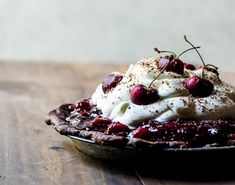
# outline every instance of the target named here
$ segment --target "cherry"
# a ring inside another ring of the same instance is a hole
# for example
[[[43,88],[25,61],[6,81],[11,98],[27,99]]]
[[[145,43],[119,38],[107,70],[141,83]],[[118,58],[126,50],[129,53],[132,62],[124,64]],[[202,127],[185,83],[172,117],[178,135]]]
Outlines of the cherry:
[[[233,133],[234,134],[229,134],[228,137],[229,139],[234,140],[235,140],[235,134]]]
[[[202,78],[196,75],[194,75],[187,80],[185,84],[185,88],[189,91],[189,93],[193,95],[191,96],[198,97],[204,97],[208,96],[213,92],[214,86],[211,81]]]
[[[85,112],[89,112],[92,108],[92,106],[90,104],[88,99],[83,99],[85,100],[80,100],[82,101],[78,102],[77,107],[76,107],[78,112],[82,113]]]
[[[168,133],[168,129],[164,127],[163,127],[159,126],[161,127],[157,127],[153,129],[150,130],[156,135],[154,136],[161,137],[167,134]]]
[[[196,70],[196,67],[194,65],[186,63],[184,63],[184,68],[190,70]]]
[[[173,52],[171,51],[162,51],[157,48],[154,48],[154,52],[155,51],[159,53],[171,53],[171,55],[169,56],[160,57],[157,61],[157,65],[159,69],[165,69],[167,71],[174,72],[179,74],[183,74],[184,72],[184,67],[185,69],[184,63],[178,58],[187,52],[191,50],[197,49],[201,47],[200,46],[194,47],[194,46],[191,48],[189,48],[180,53],[178,56]],[[196,68],[193,65],[194,69]],[[190,70],[192,67],[191,65]]]
[[[119,122],[115,122],[117,123],[113,123],[109,125],[106,131],[108,135],[116,133],[125,132],[129,132],[130,130],[128,126]]]
[[[168,56],[160,57],[157,61],[157,65],[160,70],[164,68],[165,67],[166,67],[165,70],[171,72],[173,72],[179,74],[183,74],[184,70],[184,63],[179,59],[172,55],[166,55]]]
[[[235,132],[235,126],[232,124],[225,123],[224,121],[220,120],[219,120],[217,125],[220,127],[223,132],[228,134],[231,133]]]
[[[132,102],[133,103],[139,105],[146,105],[154,102],[158,100],[159,100],[159,95],[157,89],[155,89],[151,87],[147,87],[141,84],[139,84],[135,86],[134,87],[131,91],[130,97]]]
[[[157,66],[159,69],[163,69],[172,59],[173,61],[174,56],[172,55],[169,55],[165,56],[161,56],[157,61]]]
[[[150,130],[148,128],[144,127],[140,127],[133,132],[133,137],[138,138],[144,139],[148,138],[151,134]]]
[[[104,127],[112,123],[112,120],[108,118],[102,117],[96,117],[95,119],[91,121],[91,125],[94,127]]]
[[[102,82],[102,88],[104,93],[106,93],[110,91],[112,89],[116,87],[118,83],[122,80],[123,76],[120,75],[110,74],[109,75],[108,74]]]
[[[169,132],[173,132],[177,129],[177,125],[175,121],[169,121],[168,123],[167,121],[166,127]]]
[[[195,49],[200,48],[200,46],[196,47],[193,46],[193,47],[183,51],[178,56],[173,52],[172,51],[158,50],[158,48],[154,48],[154,52],[155,51],[159,53],[171,53],[171,55],[166,55],[168,56],[161,57],[158,59],[157,60],[157,66],[161,71],[159,73],[152,81],[149,85],[148,88],[149,89],[153,83],[164,71],[168,71],[176,73],[182,75],[184,72],[184,64],[179,58],[180,56],[189,51]],[[193,67],[195,68],[194,65]],[[192,66],[191,67],[192,69]]]
[[[192,126],[187,125],[189,126],[184,126],[177,129],[177,133],[179,137],[180,136],[182,138],[188,138],[193,137],[196,131],[196,127]]]

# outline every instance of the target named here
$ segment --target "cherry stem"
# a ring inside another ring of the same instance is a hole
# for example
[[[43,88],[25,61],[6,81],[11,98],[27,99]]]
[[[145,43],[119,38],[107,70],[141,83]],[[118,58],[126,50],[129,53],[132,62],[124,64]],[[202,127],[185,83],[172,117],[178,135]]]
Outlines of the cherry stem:
[[[184,37],[185,41],[191,45],[195,50],[199,56],[204,66],[206,66],[204,61],[202,57],[195,46],[189,41],[188,42],[187,38],[185,34]]]
[[[197,47],[194,48],[194,47],[188,49],[182,52],[176,57],[177,59],[185,53],[196,48],[198,49],[202,47],[201,46],[197,46]]]
[[[201,78],[205,77],[204,76],[204,73],[205,67],[202,68]]]
[[[159,73],[152,81],[149,85],[148,88],[150,88],[153,83],[163,72],[164,70],[165,72],[165,70],[170,63],[172,59],[169,59],[169,61],[164,67],[163,69],[162,67],[162,69]]]
[[[157,49],[159,48],[154,48],[154,51],[158,53],[171,53],[174,57],[175,59],[177,55],[173,52],[172,51],[162,50]]]

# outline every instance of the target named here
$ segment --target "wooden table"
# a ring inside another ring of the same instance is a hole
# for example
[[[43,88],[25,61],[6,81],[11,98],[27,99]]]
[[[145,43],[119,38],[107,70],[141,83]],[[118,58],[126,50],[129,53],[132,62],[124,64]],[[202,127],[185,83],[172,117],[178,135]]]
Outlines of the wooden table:
[[[75,184],[94,185],[110,185],[114,184],[119,185],[138,185],[143,184],[147,185],[162,184],[235,184],[235,174],[225,177],[211,176],[208,180],[206,174],[200,179],[200,171],[192,171],[191,175],[186,176],[181,173],[176,173],[179,169],[170,166],[163,170],[157,166],[150,169],[134,168],[130,166],[122,165],[117,165],[92,158],[78,151],[69,138],[59,135],[53,128],[46,125],[43,120],[46,113],[61,104],[69,102],[74,102],[79,99],[90,96],[93,91],[103,78],[107,74],[113,71],[125,71],[128,66],[112,65],[72,64],[26,63],[6,63],[0,64],[0,115],[1,119],[0,136],[0,184],[19,185],[24,185],[28,184],[33,185],[49,185],[53,184],[58,185],[62,184],[71,185]],[[222,75],[222,78],[235,85],[234,77],[235,73],[227,73]]]

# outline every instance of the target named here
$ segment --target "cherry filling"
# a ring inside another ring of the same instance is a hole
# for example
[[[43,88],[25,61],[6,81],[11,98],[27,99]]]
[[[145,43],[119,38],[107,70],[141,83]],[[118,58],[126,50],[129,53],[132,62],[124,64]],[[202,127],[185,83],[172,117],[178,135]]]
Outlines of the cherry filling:
[[[83,100],[78,103],[75,110],[77,113],[76,119],[80,120],[79,124],[83,124],[86,122],[86,127],[82,128],[91,131],[96,131],[104,133],[106,135],[110,135],[123,136],[127,138],[136,138],[154,142],[157,141],[181,141],[186,142],[188,147],[200,147],[216,143],[218,145],[227,145],[229,140],[235,140],[235,120],[204,120],[200,121],[192,120],[180,120],[165,122],[163,123],[153,120],[144,121],[139,127],[135,129],[131,129],[126,125],[119,122],[115,122],[111,119],[102,116],[102,112],[97,110],[96,106],[89,103],[89,100]],[[80,115],[85,113],[84,112],[88,115],[84,121]]]
[[[84,116],[90,115],[89,114],[92,108],[92,105],[90,104],[88,99],[84,99],[83,101],[78,102],[77,107],[76,108],[78,112]]]
[[[235,138],[234,136],[235,128],[235,120],[214,120],[196,121],[180,120],[176,121],[172,121],[165,123],[160,123],[154,120],[148,120],[150,121],[143,122],[141,127],[137,128],[136,130],[132,131],[134,137],[150,140],[148,141],[184,141],[188,142],[189,146],[194,147],[199,146],[197,147],[203,146],[214,143],[220,144],[224,144],[229,139]]]

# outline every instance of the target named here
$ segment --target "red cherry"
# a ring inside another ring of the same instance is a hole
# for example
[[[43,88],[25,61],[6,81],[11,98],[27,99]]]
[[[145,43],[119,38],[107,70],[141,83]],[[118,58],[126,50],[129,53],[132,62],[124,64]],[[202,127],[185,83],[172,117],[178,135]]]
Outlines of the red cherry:
[[[186,63],[184,63],[184,68],[190,70],[196,70],[196,67],[194,65]]]
[[[94,127],[104,127],[112,123],[112,120],[108,118],[102,117],[96,117],[95,119],[91,121],[91,125]]]
[[[160,137],[166,135],[168,133],[168,129],[165,127],[157,127],[151,130],[157,137]]]
[[[202,78],[196,75],[194,75],[187,80],[185,84],[185,88],[189,91],[189,93],[193,95],[191,96],[198,97],[204,97],[208,96],[213,92],[214,86],[211,81]]]
[[[83,113],[87,113],[92,109],[92,105],[90,103],[88,99],[83,99],[85,100],[81,100],[81,101],[77,103],[77,107],[76,107],[78,112]]]
[[[106,132],[107,130],[107,134],[110,134],[108,135],[115,133],[126,132],[130,131],[129,127],[126,125],[118,122],[116,123],[110,124],[107,129]]]
[[[170,121],[168,122],[167,122],[166,126],[169,132],[170,131],[175,131],[177,127],[177,125],[175,121]]]
[[[146,105],[154,102],[158,100],[159,99],[159,95],[157,90],[153,88],[152,87],[148,88],[146,86],[139,84],[138,83],[131,91],[130,97],[132,102],[133,103],[139,105]]]
[[[196,127],[194,126],[184,126],[177,129],[177,135],[184,138],[190,137],[194,136],[196,131]]]
[[[149,137],[151,133],[148,128],[142,127],[140,127],[133,132],[133,137],[138,138],[144,139]]]
[[[160,57],[157,62],[157,65],[160,70],[164,68],[167,64],[166,71],[178,73],[176,74],[183,74],[184,70],[184,64],[180,59],[176,58],[175,59],[173,55],[168,56]]]
[[[235,140],[235,134],[233,133],[231,134],[229,134],[228,137],[229,139],[234,140]]]
[[[123,76],[120,75],[110,74],[106,76],[102,83],[102,88],[104,93],[106,93],[110,91],[112,89],[116,87],[118,83],[122,80]]]
[[[157,61],[157,65],[159,69],[163,69],[169,62],[171,60],[173,60],[174,56],[172,55],[168,55],[166,56],[161,57],[163,56],[161,56]]]

